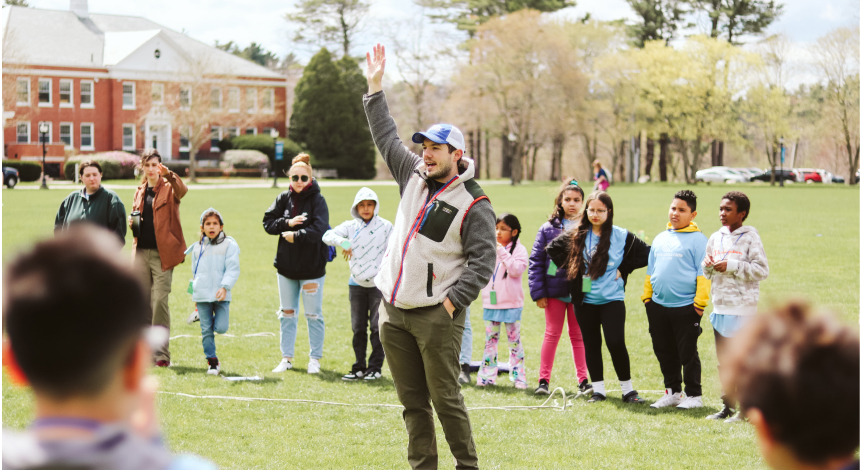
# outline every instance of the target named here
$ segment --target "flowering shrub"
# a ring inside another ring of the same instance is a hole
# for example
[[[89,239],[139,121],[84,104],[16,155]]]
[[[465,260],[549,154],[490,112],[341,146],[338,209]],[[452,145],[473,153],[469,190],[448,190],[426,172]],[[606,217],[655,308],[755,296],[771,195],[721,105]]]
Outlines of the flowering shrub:
[[[75,176],[75,164],[88,160],[97,161],[102,168],[103,179],[131,179],[135,178],[135,169],[140,160],[139,156],[127,152],[117,151],[112,151],[86,155],[80,155],[68,159],[65,165],[64,172],[65,179],[74,180]]]

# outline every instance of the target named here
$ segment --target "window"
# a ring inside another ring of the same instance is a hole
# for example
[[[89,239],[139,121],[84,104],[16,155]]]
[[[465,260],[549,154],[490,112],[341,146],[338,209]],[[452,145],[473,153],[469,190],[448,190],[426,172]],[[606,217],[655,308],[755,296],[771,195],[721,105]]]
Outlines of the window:
[[[152,102],[155,103],[162,104],[164,101],[164,84],[158,83],[152,83]]]
[[[180,126],[180,139],[179,152],[187,152],[190,150],[189,137],[191,132],[191,126],[188,126],[185,130]]]
[[[30,106],[30,80],[26,78],[17,78],[17,106]]]
[[[245,129],[245,134],[248,135],[256,135],[257,133],[257,128],[255,127],[249,127]]]
[[[29,143],[30,139],[30,122],[17,122],[17,136],[16,143]]]
[[[270,113],[274,112],[274,89],[266,89],[263,93],[263,99],[262,108],[265,113]]]
[[[135,82],[124,82],[122,86],[123,94],[123,109],[135,109]]]
[[[46,107],[52,107],[52,100],[51,93],[52,83],[51,79],[39,79],[38,84],[38,94],[39,106]]]
[[[61,79],[59,82],[59,99],[60,107],[73,107],[72,91],[73,83],[72,79]]]
[[[179,104],[182,109],[189,109],[191,104],[191,92],[190,87],[186,86],[181,86],[179,96]]]
[[[262,134],[268,136],[270,136],[273,128],[269,127],[264,127],[262,131]]]
[[[239,104],[239,88],[232,88],[228,90],[228,111],[233,113],[235,112],[239,112],[240,105]]]
[[[80,83],[80,108],[94,108],[93,96],[93,92],[94,82],[90,80],[82,80]]]
[[[211,91],[211,109],[221,109],[222,105],[221,88],[213,88]]]
[[[81,150],[94,150],[93,139],[93,123],[82,123],[80,135],[81,139]]]
[[[123,150],[135,150],[135,124],[123,124],[123,139],[122,144]]]
[[[44,141],[46,143],[52,143],[52,135],[53,127],[52,122],[45,122],[48,126],[47,133],[43,135],[40,131],[40,129],[42,122],[39,122],[36,129],[38,137],[38,142],[41,143]]]
[[[66,148],[72,148],[73,144],[72,133],[72,123],[68,122],[61,122],[59,126],[59,131],[60,141],[64,143]]]
[[[220,127],[216,126],[211,126],[211,133],[210,152],[220,152],[218,145],[221,139],[222,131]]]
[[[228,137],[230,138],[237,137],[239,134],[239,128],[237,127],[232,127],[228,128]]]
[[[256,113],[257,109],[257,89],[253,88],[248,88],[250,89],[246,89],[246,112],[251,113]]]

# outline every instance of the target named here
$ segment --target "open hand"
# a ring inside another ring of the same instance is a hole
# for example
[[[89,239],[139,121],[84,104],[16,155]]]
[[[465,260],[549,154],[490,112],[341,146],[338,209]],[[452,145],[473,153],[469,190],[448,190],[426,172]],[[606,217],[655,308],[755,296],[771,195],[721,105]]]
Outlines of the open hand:
[[[353,253],[352,248],[348,249],[343,249],[342,251],[345,261],[349,261],[351,258]]]
[[[170,170],[166,167],[163,164],[159,163],[159,172],[161,176],[167,176],[170,172]]]
[[[215,296],[217,301],[224,301],[226,298],[226,289],[223,287],[217,291],[216,296]]]
[[[378,43],[373,49],[373,57],[371,53],[366,53],[367,68],[366,77],[369,85],[368,94],[370,95],[382,91],[382,82],[385,66],[385,47]]]

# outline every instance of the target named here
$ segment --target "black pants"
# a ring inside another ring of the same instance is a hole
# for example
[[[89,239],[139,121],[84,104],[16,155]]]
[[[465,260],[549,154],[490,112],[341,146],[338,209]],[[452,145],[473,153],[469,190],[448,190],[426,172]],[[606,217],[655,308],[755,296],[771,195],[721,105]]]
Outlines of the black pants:
[[[701,364],[697,348],[697,341],[702,332],[701,323],[702,317],[696,311],[693,304],[681,307],[666,307],[653,301],[649,301],[645,304],[654,353],[658,360],[663,375],[665,389],[671,389],[674,394],[682,391],[682,382],[684,377],[686,395],[694,397],[702,395],[701,380]],[[682,367],[683,374],[679,373]]]
[[[730,408],[736,408],[735,400],[732,399],[724,388],[725,378],[720,363],[725,354],[725,350],[731,338],[723,336],[718,331],[713,330],[714,334],[716,351],[718,361],[719,376],[722,386],[721,388],[722,392],[721,398],[724,405]]]
[[[352,345],[355,353],[356,361],[352,368],[352,372],[362,371],[368,373],[381,371],[385,355],[379,336],[379,308],[382,297],[382,293],[375,287],[368,288],[360,286],[349,285],[349,299],[351,307],[351,319],[353,335]],[[368,339],[367,333],[370,322],[370,339],[372,350],[366,369],[366,355]]]
[[[585,303],[575,309],[576,317],[581,329],[585,350],[586,361],[590,377],[593,382],[603,381],[602,340],[602,330],[619,381],[626,381],[631,379],[629,357],[625,343],[625,305],[623,301],[613,301],[606,304],[596,305]]]

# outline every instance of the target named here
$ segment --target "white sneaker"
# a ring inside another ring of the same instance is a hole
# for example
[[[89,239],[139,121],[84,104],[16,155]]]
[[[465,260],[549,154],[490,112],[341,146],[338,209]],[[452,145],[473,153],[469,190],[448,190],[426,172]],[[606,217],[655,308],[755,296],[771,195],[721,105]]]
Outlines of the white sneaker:
[[[287,359],[288,358],[283,358],[281,362],[277,365],[278,366],[271,371],[277,373],[283,372],[287,370],[292,369],[292,362]]]
[[[316,374],[320,372],[320,364],[318,359],[310,359],[308,364],[308,368],[307,370],[308,374]]]
[[[188,316],[187,321],[186,319],[187,324],[191,324],[200,320],[199,315],[197,308],[195,308],[195,310]]]
[[[676,407],[679,409],[687,409],[698,408],[703,407],[702,398],[701,396],[688,396]]]
[[[649,406],[652,408],[661,408],[669,406],[675,406],[680,404],[683,399],[682,392],[673,394],[670,389],[667,389],[665,394],[658,400],[654,403]]]

